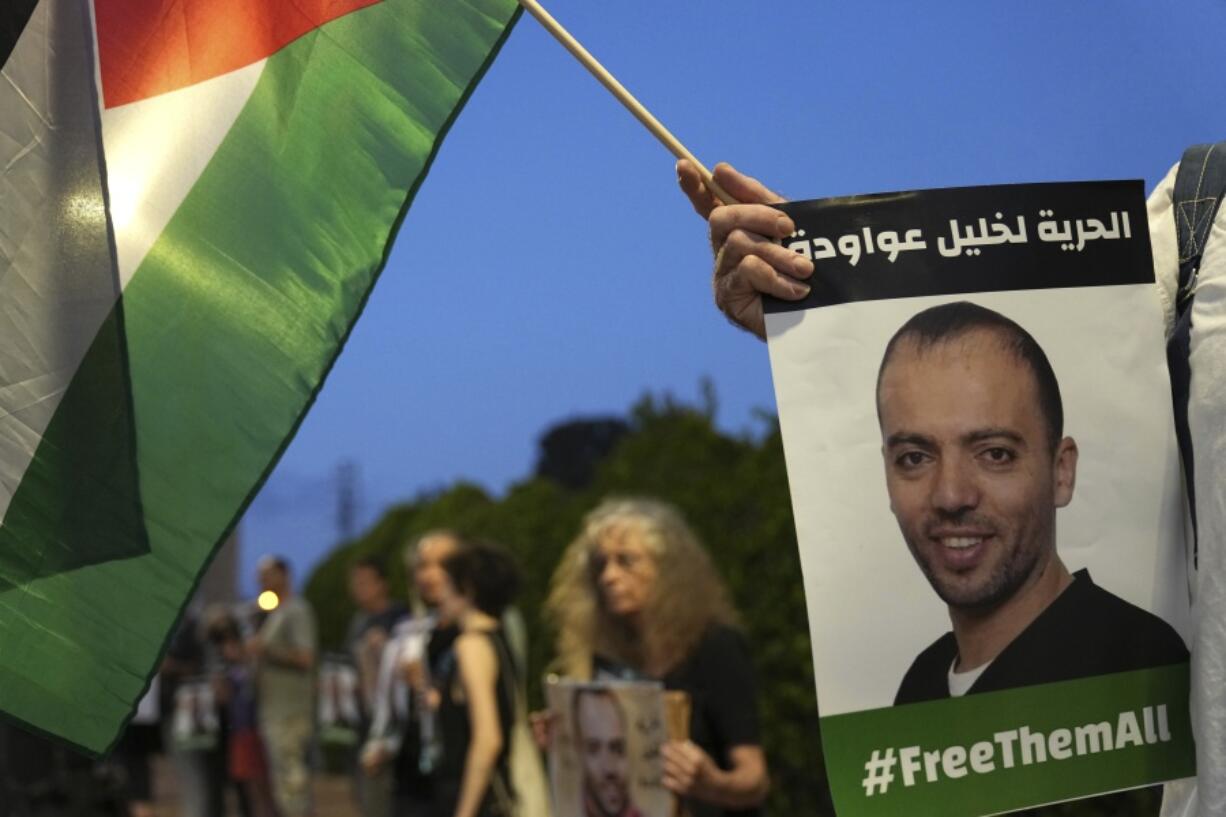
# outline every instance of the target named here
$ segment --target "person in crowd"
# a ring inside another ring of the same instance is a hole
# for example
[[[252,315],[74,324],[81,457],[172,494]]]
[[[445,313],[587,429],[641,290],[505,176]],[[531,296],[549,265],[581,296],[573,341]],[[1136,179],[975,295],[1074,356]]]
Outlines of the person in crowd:
[[[349,593],[357,609],[351,618],[345,639],[345,648],[358,670],[363,703],[369,712],[374,695],[380,657],[394,626],[409,615],[408,606],[391,598],[385,563],[377,557],[367,556],[355,561],[349,571]]]
[[[503,817],[517,812],[510,774],[511,734],[517,706],[518,672],[499,619],[517,593],[520,581],[518,569],[505,549],[482,541],[463,541],[442,562],[443,577],[438,586],[438,608],[441,618],[453,623],[458,633],[452,646],[438,658],[429,703],[436,711],[442,752],[435,772],[431,814],[435,817]]]
[[[122,784],[122,772],[102,774],[96,759],[70,748],[62,740],[41,736],[0,718],[0,817],[74,817],[78,815],[105,817],[128,817],[130,811]]]
[[[407,606],[391,597],[385,563],[377,557],[367,556],[354,561],[349,571],[349,593],[357,609],[350,621],[345,640],[345,649],[357,669],[363,720],[361,727],[360,742],[365,740],[374,710],[381,656],[396,625],[410,614]],[[354,792],[356,800],[364,817],[387,817],[391,807],[391,777],[385,766],[377,774],[367,774],[355,763]]]
[[[440,589],[446,578],[441,564],[459,547],[460,537],[452,531],[438,529],[416,536],[406,547],[404,557],[410,583],[413,614],[395,626],[381,656],[372,711],[372,724],[361,753],[361,762],[365,772],[373,778],[391,769],[393,813],[397,817],[413,817],[427,812],[433,799],[433,776],[436,748],[434,712],[425,706],[432,664],[449,649],[457,633],[451,622],[440,618],[438,607]]]
[[[122,734],[113,752],[112,758],[123,770],[123,796],[127,803],[127,817],[154,817],[157,813],[154,804],[152,780],[152,758],[159,748],[160,740],[159,736],[158,689],[161,680],[155,675],[150,687],[138,704],[136,712]]]
[[[277,813],[272,793],[265,748],[258,729],[258,713],[255,682],[252,665],[246,653],[239,623],[234,617],[227,615],[210,621],[207,632],[208,640],[218,650],[222,663],[221,671],[214,679],[215,692],[218,702],[225,707],[227,729],[227,771],[231,783],[241,791],[240,804],[245,817],[276,817]]]
[[[220,747],[209,749],[185,748],[172,734],[176,697],[180,686],[205,676],[208,664],[205,641],[201,637],[201,617],[199,608],[191,607],[183,617],[170,641],[160,668],[159,697],[163,747],[173,766],[177,783],[178,806],[183,817],[212,817],[223,812],[225,782],[224,753]]]
[[[692,817],[758,815],[769,790],[768,769],[760,738],[756,686],[749,650],[725,588],[708,555],[679,512],[668,504],[648,499],[608,499],[588,514],[576,539],[569,545],[554,575],[546,610],[557,633],[558,668],[563,675],[582,680],[657,679],[668,689],[687,692],[692,702],[691,739],[666,743],[662,750],[663,784],[682,798]]]
[[[255,659],[258,716],[260,731],[265,743],[275,801],[282,817],[299,817],[311,811],[311,774],[307,757],[312,738],[315,707],[315,672],[318,643],[314,613],[306,601],[293,593],[290,568],[283,558],[267,555],[258,564],[258,577],[261,590],[275,594],[277,602],[256,633],[247,640],[246,650]]]

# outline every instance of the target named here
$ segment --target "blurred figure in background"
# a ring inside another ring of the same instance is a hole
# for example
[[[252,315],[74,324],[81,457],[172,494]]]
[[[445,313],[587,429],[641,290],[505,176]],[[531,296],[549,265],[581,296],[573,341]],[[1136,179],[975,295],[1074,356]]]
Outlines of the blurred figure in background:
[[[458,633],[452,622],[440,617],[438,608],[440,589],[447,578],[441,564],[459,548],[460,537],[450,530],[431,530],[411,541],[405,550],[405,565],[410,578],[410,591],[414,608],[413,615],[396,626],[381,658],[372,712],[372,725],[362,753],[362,768],[373,777],[390,772],[393,792],[393,814],[397,817],[413,817],[427,813],[433,798],[433,773],[437,760],[437,743],[434,712],[426,704],[433,664],[449,650]]]
[[[409,608],[403,603],[391,599],[386,570],[383,560],[368,556],[355,561],[349,570],[349,593],[357,609],[350,621],[345,640],[345,648],[358,668],[363,700],[368,705],[373,700],[380,657],[394,626],[409,616]]]
[[[122,787],[129,817],[154,817],[157,813],[154,807],[151,762],[160,747],[159,726],[159,696],[160,678],[155,674],[148,689],[137,705],[137,709],[114,748],[111,758],[122,771]]]
[[[438,680],[455,666],[454,646],[462,623],[456,614],[457,606],[441,604],[447,590],[454,594],[454,582],[444,565],[472,544],[454,530],[434,529],[419,536],[406,547],[405,554],[414,614],[397,626],[382,656],[371,731],[362,753],[362,765],[372,775],[390,764],[394,779],[393,813],[398,817],[414,817],[435,813],[440,796],[438,788],[443,777],[447,735],[440,734]],[[521,714],[509,738],[520,749],[512,754],[511,772],[520,802],[519,813],[527,817],[545,817],[549,811],[547,789],[542,767],[525,726],[523,677],[514,673],[506,677],[515,685],[506,689]],[[501,635],[517,668],[526,664],[526,633],[522,618],[514,608],[505,607],[500,618]]]
[[[408,606],[391,598],[385,566],[381,559],[367,556],[354,561],[349,571],[349,593],[357,608],[350,622],[345,639],[345,650],[351,657],[357,670],[363,721],[358,744],[359,750],[367,736],[375,706],[380,662],[383,651],[395,626],[409,616]],[[391,809],[391,775],[385,766],[373,774],[365,774],[358,766],[355,755],[355,798],[364,817],[388,817]]]
[[[281,557],[267,556],[259,561],[257,571],[261,591],[275,593],[276,603],[256,633],[248,639],[246,650],[255,661],[258,716],[261,734],[264,740],[275,802],[282,817],[301,817],[311,812],[311,774],[307,759],[313,734],[315,706],[315,669],[318,646],[317,630],[313,611],[306,601],[293,593],[289,564]]]
[[[455,626],[459,633],[450,649],[440,657],[429,704],[437,708],[442,753],[435,776],[432,817],[501,817],[517,813],[510,775],[511,733],[517,706],[518,673],[499,620],[519,589],[519,573],[509,554],[500,547],[485,542],[463,542],[441,563],[445,577],[438,587],[438,609],[441,616]]]
[[[667,689],[687,692],[692,704],[690,740],[666,742],[662,751],[664,785],[682,797],[692,817],[727,817],[731,815],[758,815],[769,789],[768,769],[760,738],[756,685],[749,651],[727,592],[708,555],[675,507],[649,499],[608,499],[587,515],[578,537],[569,545],[553,577],[546,611],[557,633],[557,663],[562,674],[581,680],[660,679]]]
[[[121,774],[116,775],[101,769],[94,759],[70,749],[61,741],[36,735],[0,719],[0,817],[130,817],[122,788]]]
[[[223,753],[220,748],[208,749],[185,748],[174,736],[173,729],[176,696],[181,686],[203,676],[206,671],[206,645],[200,634],[200,610],[194,606],[185,613],[169,643],[160,668],[160,685],[159,694],[163,749],[174,766],[181,817],[213,817],[223,813],[225,772]]]
[[[258,718],[254,672],[244,646],[240,624],[233,616],[226,615],[210,622],[207,633],[209,642],[218,650],[222,663],[219,674],[214,678],[217,701],[225,707],[227,729],[227,769],[229,779],[240,792],[240,809],[245,817],[276,817],[277,813],[273,799],[264,744],[258,730]]]

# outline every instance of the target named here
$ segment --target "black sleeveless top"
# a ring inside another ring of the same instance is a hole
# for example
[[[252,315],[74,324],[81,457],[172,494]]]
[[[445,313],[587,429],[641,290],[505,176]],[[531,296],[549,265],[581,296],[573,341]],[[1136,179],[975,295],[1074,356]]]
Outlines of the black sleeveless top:
[[[453,646],[440,658],[435,679],[441,696],[437,717],[442,753],[435,782],[434,814],[451,816],[458,801],[460,786],[472,734],[468,707]],[[514,693],[517,683],[517,671],[501,628],[482,633],[489,638],[498,662],[495,691],[500,725],[503,737],[502,746],[493,773],[501,779],[499,784],[509,787],[509,761],[510,735],[514,717]],[[488,791],[480,814],[494,813],[492,793]]]

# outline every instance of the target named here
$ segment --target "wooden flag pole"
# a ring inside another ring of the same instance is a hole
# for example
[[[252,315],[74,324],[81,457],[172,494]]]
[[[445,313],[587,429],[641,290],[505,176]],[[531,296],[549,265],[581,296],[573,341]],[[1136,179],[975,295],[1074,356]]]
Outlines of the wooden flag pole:
[[[725,204],[739,203],[715,182],[710,171],[614,77],[564,28],[535,0],[518,0],[521,6],[531,14],[574,56],[678,159],[684,159],[692,163],[698,170],[706,187]]]

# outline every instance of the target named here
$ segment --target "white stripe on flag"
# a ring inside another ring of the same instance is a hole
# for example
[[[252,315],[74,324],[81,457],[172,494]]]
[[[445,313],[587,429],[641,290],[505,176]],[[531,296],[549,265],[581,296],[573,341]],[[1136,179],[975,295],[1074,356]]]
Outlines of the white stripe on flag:
[[[204,170],[251,95],[267,61],[262,60],[241,69],[189,87],[101,112],[112,220],[115,233],[121,286],[125,286]]]

